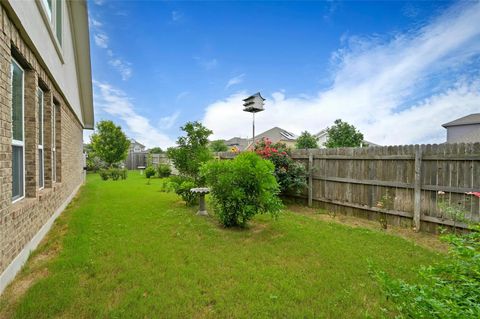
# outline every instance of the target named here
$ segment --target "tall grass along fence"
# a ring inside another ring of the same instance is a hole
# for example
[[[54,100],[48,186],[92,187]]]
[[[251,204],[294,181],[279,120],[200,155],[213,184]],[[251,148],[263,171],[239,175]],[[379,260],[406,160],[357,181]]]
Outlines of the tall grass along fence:
[[[461,207],[466,212],[465,220],[475,222],[480,221],[480,205],[479,198],[465,194],[469,192],[480,191],[480,143],[465,144],[418,145],[354,148],[295,150],[292,154],[293,158],[304,163],[308,169],[308,190],[299,197],[306,199],[310,206],[315,205],[373,219],[382,215],[386,216],[388,222],[396,225],[409,226],[413,225],[417,230],[435,232],[438,225],[462,227],[467,227],[467,223],[454,221],[441,211],[438,204],[442,201]]]

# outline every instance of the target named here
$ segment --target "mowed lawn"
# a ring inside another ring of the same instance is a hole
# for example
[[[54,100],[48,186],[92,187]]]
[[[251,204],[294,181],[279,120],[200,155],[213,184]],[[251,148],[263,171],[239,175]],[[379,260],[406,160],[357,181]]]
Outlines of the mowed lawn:
[[[277,220],[273,220],[267,215],[256,217],[248,229],[222,229],[212,217],[200,217],[195,215],[196,208],[186,208],[175,194],[159,192],[160,179],[152,179],[150,185],[137,173],[130,173],[128,179],[123,181],[103,181],[96,175],[90,175],[80,194],[58,220],[46,239],[32,256],[14,284],[0,298],[0,317],[31,318],[270,318],[356,318],[393,316],[383,310],[388,304],[376,283],[369,274],[369,264],[400,278],[414,280],[416,271],[421,265],[432,264],[442,256],[400,238],[377,231],[350,227],[286,211]]]

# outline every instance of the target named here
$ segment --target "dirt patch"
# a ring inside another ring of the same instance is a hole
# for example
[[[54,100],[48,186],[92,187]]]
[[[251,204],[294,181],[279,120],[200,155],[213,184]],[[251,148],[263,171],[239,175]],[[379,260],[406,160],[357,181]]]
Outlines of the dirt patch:
[[[370,220],[357,217],[340,214],[335,214],[326,210],[315,208],[311,208],[296,204],[288,205],[288,210],[316,220],[320,220],[328,222],[333,222],[357,228],[364,228],[383,232],[401,237],[416,244],[425,248],[443,253],[448,251],[448,245],[440,240],[439,235],[428,233],[416,232],[411,229],[407,228],[389,225],[387,229],[382,229],[378,221]]]

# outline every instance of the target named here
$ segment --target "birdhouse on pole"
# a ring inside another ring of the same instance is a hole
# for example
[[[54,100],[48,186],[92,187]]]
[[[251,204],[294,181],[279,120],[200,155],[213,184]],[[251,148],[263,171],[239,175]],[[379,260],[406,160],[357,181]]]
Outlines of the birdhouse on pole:
[[[244,111],[246,112],[255,113],[260,112],[264,110],[264,103],[265,99],[261,96],[260,92],[257,93],[243,100],[244,102],[243,107],[244,105]]]
[[[257,92],[257,93],[243,100],[244,111],[247,112],[252,113],[253,117],[253,122],[252,129],[253,127],[252,142],[252,148],[256,147],[255,146],[255,113],[259,112],[264,111],[264,103],[265,99],[261,96],[260,92]]]

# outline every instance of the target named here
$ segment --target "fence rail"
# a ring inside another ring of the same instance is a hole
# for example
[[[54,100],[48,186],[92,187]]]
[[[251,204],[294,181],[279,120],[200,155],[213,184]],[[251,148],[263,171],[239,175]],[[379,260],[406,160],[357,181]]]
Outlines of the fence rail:
[[[302,196],[307,198],[309,206],[316,202],[322,202],[330,205],[348,207],[359,210],[380,213],[412,219],[416,228],[429,227],[428,223],[451,225],[455,223],[442,213],[438,207],[439,201],[444,200],[456,205],[461,205],[466,212],[466,219],[475,222],[480,221],[480,203],[478,198],[464,194],[465,192],[480,191],[480,143],[468,144],[416,145],[358,148],[319,149],[311,150],[296,150],[292,152],[292,158],[305,164],[309,173],[308,180],[309,188]],[[391,195],[392,203],[388,209],[377,207],[377,203],[387,194]],[[443,191],[446,195],[439,195],[437,191]],[[460,227],[467,227],[462,223],[458,223]]]

